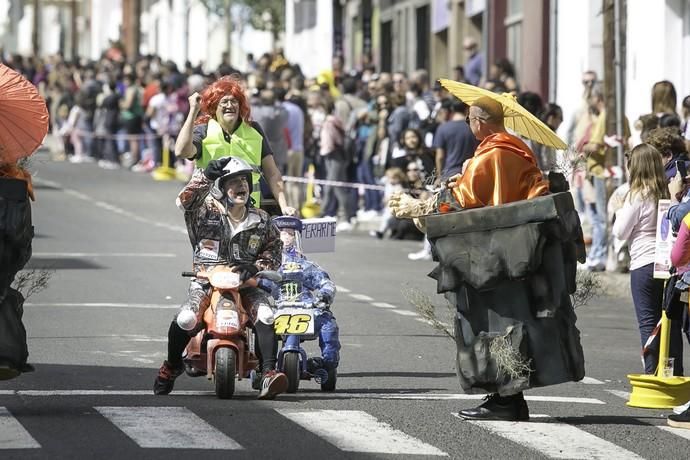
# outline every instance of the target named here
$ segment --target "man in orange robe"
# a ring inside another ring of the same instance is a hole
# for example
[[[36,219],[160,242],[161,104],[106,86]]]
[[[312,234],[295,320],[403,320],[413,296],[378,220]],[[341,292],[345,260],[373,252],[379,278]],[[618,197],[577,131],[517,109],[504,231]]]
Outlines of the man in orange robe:
[[[462,173],[449,179],[446,190],[439,195],[434,203],[416,200],[400,195],[392,197],[389,204],[395,217],[420,217],[435,211],[444,213],[456,210],[498,205],[542,196],[549,194],[549,182],[544,179],[535,157],[530,148],[521,140],[505,131],[502,104],[488,97],[482,97],[475,101],[470,108],[467,120],[474,135],[481,142],[477,148],[473,157],[466,162]],[[459,411],[460,418],[471,420],[491,420],[524,421],[529,419],[529,411],[522,392],[508,396],[502,396],[497,393],[491,394],[484,403],[477,407]]]
[[[481,142],[472,158],[466,162],[463,174],[454,177],[449,181],[448,186],[455,203],[440,201],[438,210],[445,212],[456,207],[464,209],[503,204],[544,195],[550,191],[548,181],[544,180],[533,153],[523,141],[507,132],[504,126],[503,109],[500,103],[488,97],[482,97],[471,105],[467,120],[473,133]]]
[[[476,100],[470,108],[467,121],[475,137],[481,141],[472,158],[466,161],[463,173],[451,177],[447,183],[448,190],[443,191],[433,202],[426,202],[403,195],[394,195],[389,202],[393,215],[400,218],[416,218],[437,211],[443,213],[457,210],[504,204],[549,194],[549,182],[544,179],[535,157],[529,147],[517,137],[508,133],[504,126],[503,108],[500,103],[488,97],[483,97]]]

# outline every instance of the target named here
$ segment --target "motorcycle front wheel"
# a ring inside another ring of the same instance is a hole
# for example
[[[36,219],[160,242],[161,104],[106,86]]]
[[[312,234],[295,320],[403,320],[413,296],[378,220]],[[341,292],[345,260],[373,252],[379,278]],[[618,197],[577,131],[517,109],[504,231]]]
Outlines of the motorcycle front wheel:
[[[284,373],[286,374],[288,381],[287,393],[296,393],[299,387],[301,374],[300,363],[300,353],[296,352],[289,352],[284,354],[283,361]]]
[[[228,399],[233,396],[235,387],[236,367],[236,355],[234,350],[225,347],[217,350],[215,354],[215,368],[214,372],[215,382],[215,389],[217,397],[221,399]]]

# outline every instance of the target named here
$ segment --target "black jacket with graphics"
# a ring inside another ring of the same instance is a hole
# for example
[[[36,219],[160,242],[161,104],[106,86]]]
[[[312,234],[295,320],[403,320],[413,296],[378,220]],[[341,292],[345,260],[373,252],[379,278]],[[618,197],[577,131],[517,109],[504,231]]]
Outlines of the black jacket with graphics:
[[[250,263],[255,265],[261,270],[277,270],[281,265],[282,245],[278,229],[274,226],[268,213],[259,209],[249,208],[246,220],[238,226],[234,234],[228,218],[222,211],[224,207],[209,194],[214,182],[205,177],[202,170],[196,170],[189,182],[178,195],[177,204],[184,212],[189,237],[194,251],[193,260],[195,269],[216,265],[236,265]]]

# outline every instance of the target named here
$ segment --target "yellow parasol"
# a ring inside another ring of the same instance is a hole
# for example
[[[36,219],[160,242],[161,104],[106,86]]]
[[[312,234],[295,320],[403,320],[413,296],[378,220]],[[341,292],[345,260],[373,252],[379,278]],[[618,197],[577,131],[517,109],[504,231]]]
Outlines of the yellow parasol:
[[[504,124],[506,128],[524,137],[546,146],[564,150],[568,146],[554,132],[554,131],[520,105],[512,94],[507,93],[499,94],[475,86],[441,78],[439,82],[453,95],[470,106],[476,100],[484,96],[490,97],[502,105],[504,113]]]

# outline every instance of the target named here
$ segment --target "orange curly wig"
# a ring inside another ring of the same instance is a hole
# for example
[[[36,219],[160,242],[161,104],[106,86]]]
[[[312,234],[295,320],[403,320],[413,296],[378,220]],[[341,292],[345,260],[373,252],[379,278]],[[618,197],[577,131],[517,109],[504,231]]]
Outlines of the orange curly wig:
[[[239,115],[242,120],[247,123],[251,120],[250,115],[250,109],[248,101],[239,79],[234,76],[226,76],[217,80],[201,92],[201,100],[200,107],[203,114],[198,117],[195,122],[196,125],[207,123],[215,114],[219,103],[222,98],[227,95],[231,95],[239,102]]]

